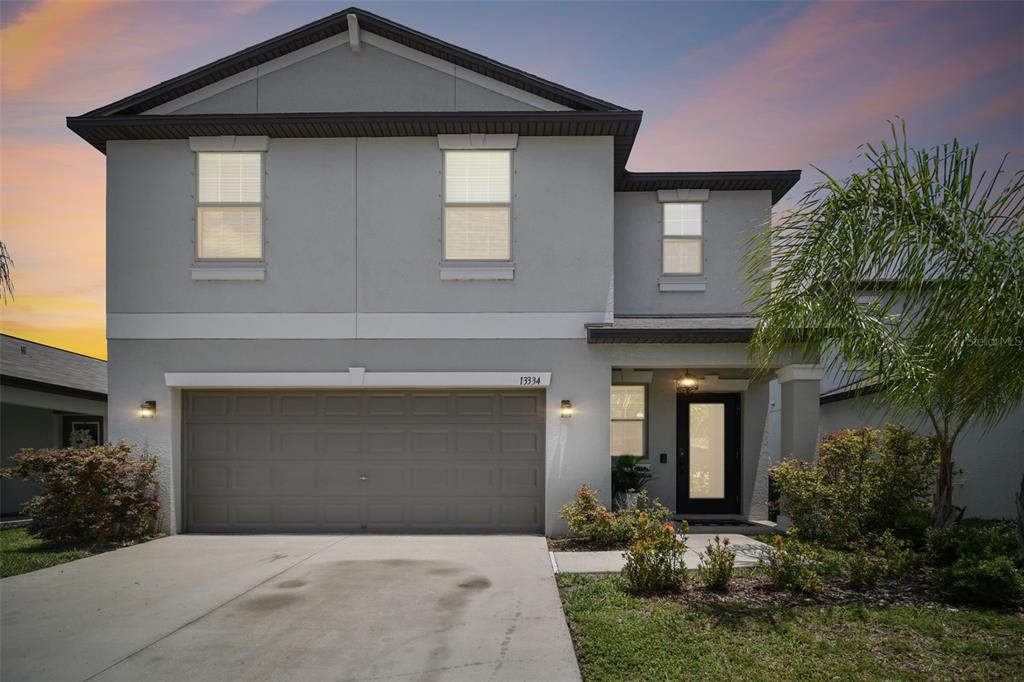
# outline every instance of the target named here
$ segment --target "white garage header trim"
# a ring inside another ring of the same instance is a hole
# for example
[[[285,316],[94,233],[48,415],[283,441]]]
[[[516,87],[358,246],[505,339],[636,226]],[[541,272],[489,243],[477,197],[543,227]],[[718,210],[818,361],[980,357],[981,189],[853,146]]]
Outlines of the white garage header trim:
[[[202,388],[395,388],[543,388],[550,385],[551,373],[530,371],[512,372],[366,372],[365,368],[354,367],[342,372],[165,372],[165,382],[168,387],[193,389]]]

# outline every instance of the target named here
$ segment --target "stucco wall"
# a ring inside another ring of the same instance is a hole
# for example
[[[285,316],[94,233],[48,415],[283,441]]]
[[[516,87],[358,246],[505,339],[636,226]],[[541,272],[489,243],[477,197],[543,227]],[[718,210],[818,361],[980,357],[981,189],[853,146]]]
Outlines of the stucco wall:
[[[110,361],[110,397],[108,427],[112,439],[128,438],[161,459],[161,487],[169,530],[180,530],[180,466],[181,442],[180,392],[165,386],[164,371],[343,371],[352,366],[366,367],[368,371],[552,371],[552,382],[547,390],[546,461],[546,531],[552,535],[565,532],[557,513],[581,483],[588,483],[601,490],[608,504],[610,480],[609,457],[609,396],[610,369],[605,359],[582,340],[347,340],[337,341],[111,340],[108,349]],[[157,418],[144,420],[137,416],[138,404],[144,400],[157,400]],[[576,415],[569,419],[560,418],[559,405],[564,398],[573,401]]]
[[[319,112],[362,111],[485,111],[491,110],[536,111],[538,107],[454,76],[454,65],[446,63],[440,65],[444,72],[364,42],[359,52],[353,52],[347,44],[337,46],[282,68],[271,70],[274,64],[262,66],[258,77],[176,109],[175,114]],[[375,38],[384,44],[395,46],[379,38]]]
[[[744,281],[746,239],[770,217],[771,195],[769,191],[731,191],[727,192],[710,192],[708,201],[704,202],[703,266],[706,289],[700,292],[658,291],[661,274],[662,207],[655,192],[615,192],[615,309],[617,314],[652,314],[741,313],[750,310],[746,303],[747,291]]]
[[[954,468],[963,472],[955,477],[954,492],[954,505],[966,507],[965,516],[983,518],[1013,518],[1015,514],[1014,498],[1024,474],[1024,406],[1019,406],[990,431],[978,426],[966,428],[958,438],[954,451]],[[891,420],[874,408],[867,398],[858,398],[822,404],[820,427],[823,434],[843,428],[856,428],[864,426],[880,426]],[[926,425],[918,423],[919,430],[924,434],[929,431]],[[914,423],[911,418],[900,423]]]
[[[612,280],[613,207],[611,137],[521,138],[514,156],[512,248],[516,279],[502,282],[452,282],[439,279],[442,250],[442,154],[434,137],[362,139],[272,139],[266,157],[265,249],[266,279],[261,282],[193,282],[190,272],[195,256],[195,158],[186,140],[110,142],[107,155],[108,177],[108,313],[248,312],[353,312],[417,312],[594,312],[608,309]]]
[[[4,402],[0,411],[0,452],[2,452],[2,467],[10,467],[13,463],[11,457],[23,448],[43,448],[59,446],[59,426],[58,419],[51,410],[12,404]],[[0,497],[2,497],[2,513],[6,515],[19,513],[21,505],[38,493],[27,481],[3,479],[0,483]]]

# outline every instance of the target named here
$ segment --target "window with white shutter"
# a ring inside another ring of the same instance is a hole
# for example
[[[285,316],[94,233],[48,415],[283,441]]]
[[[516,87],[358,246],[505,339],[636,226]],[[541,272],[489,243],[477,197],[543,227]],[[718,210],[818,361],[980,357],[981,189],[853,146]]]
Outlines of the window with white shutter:
[[[450,150],[445,152],[444,195],[444,259],[451,261],[507,261],[511,260],[510,235],[511,186],[511,150]]]
[[[258,152],[199,152],[197,156],[197,259],[204,261],[253,261],[263,259],[263,225],[262,154]]]

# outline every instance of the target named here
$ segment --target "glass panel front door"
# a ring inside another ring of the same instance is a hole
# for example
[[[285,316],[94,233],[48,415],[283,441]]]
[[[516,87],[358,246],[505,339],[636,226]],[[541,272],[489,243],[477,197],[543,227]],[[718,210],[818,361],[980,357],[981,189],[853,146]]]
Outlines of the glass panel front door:
[[[689,486],[691,499],[721,499],[725,497],[725,405],[721,403],[690,403],[689,409]]]
[[[740,396],[736,394],[682,394],[677,397],[677,512],[681,514],[740,514]]]

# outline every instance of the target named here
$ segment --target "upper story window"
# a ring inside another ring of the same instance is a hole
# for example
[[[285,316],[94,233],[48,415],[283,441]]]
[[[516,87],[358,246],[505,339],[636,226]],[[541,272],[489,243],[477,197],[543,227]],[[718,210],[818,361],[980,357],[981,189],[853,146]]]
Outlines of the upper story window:
[[[262,152],[198,152],[197,157],[197,259],[204,260],[250,261],[263,259],[263,225]]]
[[[630,455],[642,457],[646,455],[646,387],[642,385],[612,385],[611,390],[611,413],[610,438],[611,456]]]
[[[509,261],[511,257],[510,236],[511,189],[511,150],[450,150],[444,152],[444,260],[491,261]]]
[[[669,275],[698,275],[702,273],[702,203],[663,203],[663,212],[662,273]]]

